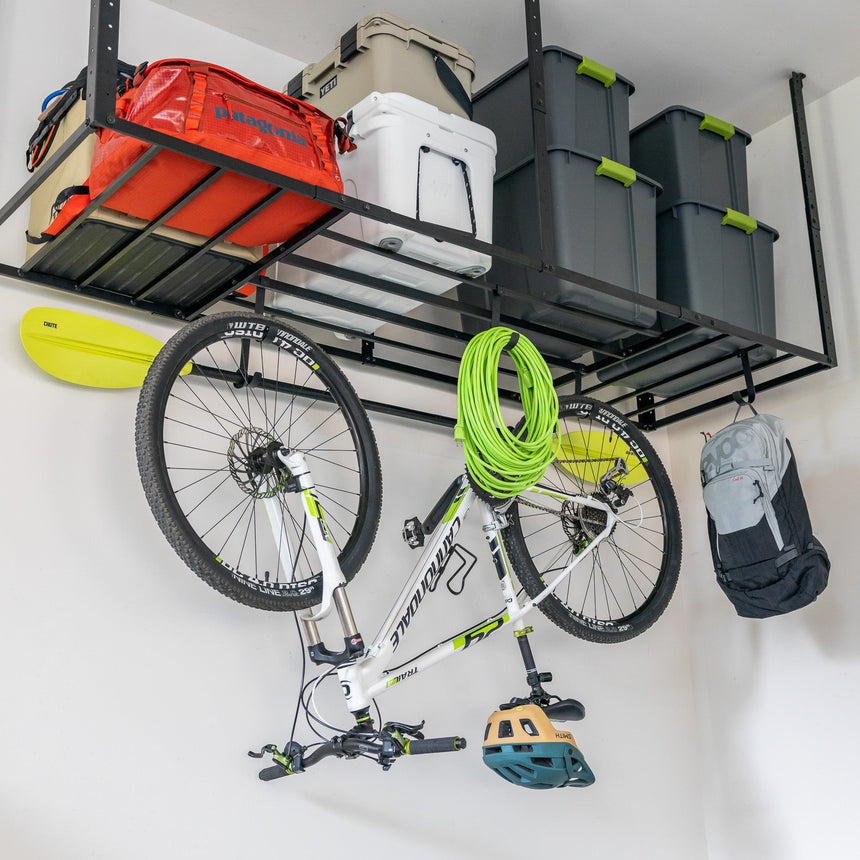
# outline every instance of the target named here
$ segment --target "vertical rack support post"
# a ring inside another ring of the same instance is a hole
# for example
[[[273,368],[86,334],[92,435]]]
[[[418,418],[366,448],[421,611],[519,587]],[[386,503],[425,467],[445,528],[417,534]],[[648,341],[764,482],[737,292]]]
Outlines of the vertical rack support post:
[[[86,103],[86,124],[91,127],[102,127],[112,125],[115,121],[116,93],[116,84],[118,71],[118,52],[120,0],[91,0]]]
[[[547,146],[547,126],[546,121],[547,99],[544,72],[543,49],[539,0],[525,0],[525,6],[529,77],[533,131],[534,157],[542,260],[550,263],[549,269],[556,263],[556,255],[551,182]]]
[[[798,72],[792,72],[789,82],[803,189],[812,265],[818,308],[823,350],[833,368],[837,365],[835,341],[832,324],[823,254],[810,148],[802,90],[802,81],[805,75]]]

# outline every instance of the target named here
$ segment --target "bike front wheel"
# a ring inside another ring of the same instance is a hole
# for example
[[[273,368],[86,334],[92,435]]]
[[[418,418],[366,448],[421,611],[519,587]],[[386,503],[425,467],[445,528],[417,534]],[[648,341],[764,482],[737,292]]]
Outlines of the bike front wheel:
[[[289,472],[274,452],[284,447],[304,453],[346,579],[351,579],[364,561],[376,534],[381,507],[382,481],[375,437],[362,404],[340,369],[317,345],[298,332],[266,316],[228,313],[205,316],[181,329],[159,352],[142,386],[136,418],[136,445],[139,470],[148,503],[165,537],[185,563],[207,584],[240,603],[263,609],[292,611],[312,606],[321,599],[321,568],[305,523],[302,494],[291,490]]]
[[[677,584],[681,557],[681,527],[677,503],[666,470],[643,433],[611,407],[586,397],[570,396],[559,398],[560,431],[556,443],[556,456],[539,485],[543,492],[522,493],[508,511],[509,526],[501,532],[506,551],[523,588],[533,600],[606,528],[608,517],[596,508],[572,502],[570,496],[589,497],[611,506],[619,516],[611,532],[538,606],[546,616],[565,631],[589,641],[608,643],[627,640],[647,630],[665,610]]]

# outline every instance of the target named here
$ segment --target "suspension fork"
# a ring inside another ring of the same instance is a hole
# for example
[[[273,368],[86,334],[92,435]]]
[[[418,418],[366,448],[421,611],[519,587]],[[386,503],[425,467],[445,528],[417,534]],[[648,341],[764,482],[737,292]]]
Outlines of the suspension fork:
[[[277,456],[287,467],[298,491],[302,494],[306,525],[322,567],[322,598],[317,611],[308,610],[298,615],[311,659],[316,663],[330,663],[337,666],[364,653],[364,643],[355,621],[345,590],[346,580],[339,563],[338,555],[321,506],[315,492],[315,487],[304,455],[300,452],[281,448]],[[339,652],[328,651],[324,646],[316,623],[331,614],[332,607],[336,610],[344,636],[344,650]]]

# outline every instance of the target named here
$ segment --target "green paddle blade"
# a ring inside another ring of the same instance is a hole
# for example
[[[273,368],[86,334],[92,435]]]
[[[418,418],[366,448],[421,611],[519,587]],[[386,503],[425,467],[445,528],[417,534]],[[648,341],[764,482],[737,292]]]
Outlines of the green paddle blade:
[[[159,340],[139,331],[111,321],[72,311],[53,308],[33,308],[23,316],[20,331],[23,345],[30,358],[41,368],[50,374],[67,382],[98,388],[129,388],[141,385],[153,360],[163,345]],[[183,375],[191,371],[190,362],[182,371]]]

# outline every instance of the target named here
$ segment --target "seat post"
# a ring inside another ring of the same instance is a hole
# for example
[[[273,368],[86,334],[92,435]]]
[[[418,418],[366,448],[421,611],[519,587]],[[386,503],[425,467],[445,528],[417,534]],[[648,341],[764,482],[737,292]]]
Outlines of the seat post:
[[[531,688],[532,697],[545,697],[546,693],[541,686],[542,682],[550,682],[552,678],[551,674],[538,672],[528,636],[533,631],[531,626],[514,632],[526,670],[526,679]]]

